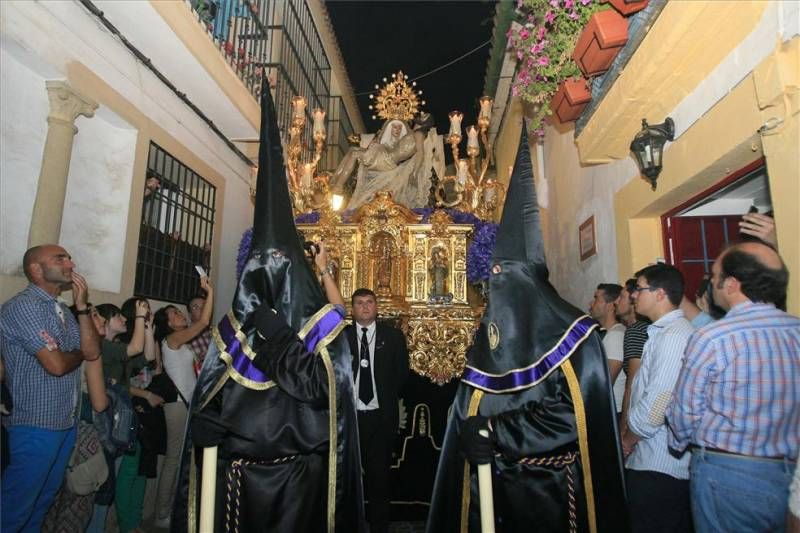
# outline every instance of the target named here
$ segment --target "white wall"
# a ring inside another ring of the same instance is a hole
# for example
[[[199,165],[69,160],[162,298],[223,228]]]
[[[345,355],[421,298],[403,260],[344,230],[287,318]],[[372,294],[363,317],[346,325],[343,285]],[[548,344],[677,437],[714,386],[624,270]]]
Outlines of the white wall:
[[[597,284],[603,282],[618,282],[617,273],[616,235],[614,225],[613,195],[629,180],[638,174],[635,163],[630,159],[592,167],[581,167],[571,130],[561,133],[551,127],[547,127],[544,145],[544,176],[547,180],[547,197],[539,200],[548,202],[545,216],[548,218],[546,242],[548,246],[546,253],[551,282],[563,298],[582,309],[586,309]],[[584,261],[580,262],[578,227],[593,214],[595,221],[597,254]]]
[[[27,247],[28,234],[36,192],[47,128],[46,118],[49,111],[48,97],[45,88],[45,76],[49,72],[36,72],[18,60],[12,52],[21,52],[17,47],[8,47],[4,38],[0,50],[0,118],[0,274],[21,275],[21,259]]]
[[[215,231],[218,238],[217,311],[228,309],[235,285],[235,257],[241,233],[252,224],[252,207],[249,200],[250,168],[199,117],[132,55],[130,51],[78,2],[71,0],[31,1],[0,1],[0,60],[2,64],[0,149],[0,274],[18,274],[21,257],[25,249],[47,127],[48,106],[45,79],[67,79],[73,64],[80,63],[113,89],[123,99],[225,179],[224,212],[218,211]],[[132,186],[143,186],[145,176],[132,176],[137,131],[109,109],[101,107],[93,119],[77,118],[76,125],[80,130],[75,139],[61,237],[88,277],[90,286],[114,293],[119,290],[120,280],[134,276],[132,258],[123,264],[124,245]],[[163,72],[181,91],[183,80],[177,72]],[[178,46],[172,40],[162,35],[164,46]],[[141,11],[145,1],[126,4]],[[155,40],[162,38],[157,33],[148,35]],[[216,87],[208,87],[209,93],[220,90]],[[162,31],[172,31],[163,24]]]
[[[107,109],[102,109],[92,119],[80,121],[79,134],[75,139],[71,161],[61,229],[60,243],[71,252],[78,271],[85,275],[95,289],[116,293],[120,292],[124,266],[124,246],[127,230],[137,132],[134,128]],[[112,121],[105,120],[110,114]]]
[[[237,286],[236,273],[236,263],[239,243],[243,232],[253,226],[253,211],[249,196],[250,192],[249,187],[238,180],[230,180],[226,188],[224,201],[226,206],[225,215],[221,229],[221,242],[217,276],[216,280],[217,286],[214,317],[219,320],[230,308],[234,292]]]

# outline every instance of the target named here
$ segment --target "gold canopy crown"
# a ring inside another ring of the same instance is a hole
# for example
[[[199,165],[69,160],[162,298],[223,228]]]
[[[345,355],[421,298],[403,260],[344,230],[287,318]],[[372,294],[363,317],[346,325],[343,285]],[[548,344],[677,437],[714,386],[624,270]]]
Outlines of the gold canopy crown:
[[[391,81],[383,80],[387,83],[381,88],[376,84],[375,88],[379,91],[374,97],[375,103],[370,106],[382,120],[390,120],[395,119],[410,122],[419,111],[420,104],[425,104],[418,97],[421,92],[414,89],[415,82],[410,86],[406,81],[408,76],[399,71],[392,75]],[[374,95],[370,95],[371,100]]]

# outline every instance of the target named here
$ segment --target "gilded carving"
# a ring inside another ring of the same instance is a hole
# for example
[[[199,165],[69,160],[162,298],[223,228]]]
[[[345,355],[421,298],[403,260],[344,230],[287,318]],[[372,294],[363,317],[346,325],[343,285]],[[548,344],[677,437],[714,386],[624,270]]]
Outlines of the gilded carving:
[[[431,237],[439,238],[448,236],[448,226],[453,222],[449,215],[444,210],[436,210],[430,215],[431,233]]]
[[[371,288],[379,297],[382,317],[395,319],[407,334],[412,369],[435,382],[442,384],[460,375],[464,367],[466,350],[471,340],[481,309],[470,307],[467,301],[466,262],[467,238],[472,229],[469,225],[454,224],[446,212],[439,210],[432,213],[429,224],[421,224],[417,215],[393,201],[390,193],[381,193],[360,208],[349,223],[343,223],[331,213],[323,213],[318,224],[298,224],[308,239],[325,238],[340,267],[338,274],[342,296],[348,304],[353,291],[361,286]]]
[[[427,309],[414,313],[414,317],[409,320],[408,337],[411,369],[441,385],[461,375],[466,362],[466,352],[478,322],[476,312],[469,308]]]
[[[415,274],[415,286],[414,293],[416,298],[420,299],[424,298],[425,288],[425,277],[426,277],[424,272],[420,272]]]
[[[369,251],[371,263],[373,268],[372,277],[376,284],[375,291],[378,296],[391,296],[393,289],[393,274],[397,274],[394,268],[394,260],[397,254],[392,236],[385,232],[377,232],[372,238]]]
[[[462,300],[466,299],[464,279],[464,275],[460,275],[455,277],[455,292],[456,298]]]

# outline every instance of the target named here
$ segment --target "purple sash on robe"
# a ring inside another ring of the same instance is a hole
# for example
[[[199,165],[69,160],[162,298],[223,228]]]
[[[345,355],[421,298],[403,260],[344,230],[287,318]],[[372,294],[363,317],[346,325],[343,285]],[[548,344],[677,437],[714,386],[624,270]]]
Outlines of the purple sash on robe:
[[[561,340],[549,353],[534,365],[523,369],[514,370],[502,375],[492,375],[472,367],[467,366],[462,377],[462,381],[479,389],[494,393],[498,393],[527,388],[534,385],[540,381],[561,364],[572,354],[575,349],[597,325],[591,318],[585,316],[574,323]]]
[[[237,334],[243,336],[242,331],[234,327],[229,316],[225,315],[217,327],[220,337],[226,346],[224,350],[232,359],[231,367],[241,376],[258,383],[266,383],[271,380],[266,374],[254,366],[252,359],[246,354],[247,343],[242,341]],[[302,339],[307,352],[314,352],[321,341],[340,323],[344,320],[341,314],[333,307],[316,321]]]

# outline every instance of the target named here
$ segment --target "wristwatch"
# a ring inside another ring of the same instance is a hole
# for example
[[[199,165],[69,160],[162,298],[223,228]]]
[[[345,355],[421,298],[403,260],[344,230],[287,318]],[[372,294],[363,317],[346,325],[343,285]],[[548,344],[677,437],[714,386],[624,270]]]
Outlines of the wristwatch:
[[[75,314],[78,315],[88,315],[90,314],[90,310],[87,306],[87,308],[80,310],[76,310]]]
[[[324,269],[322,270],[320,275],[323,276],[327,274],[328,275],[332,277],[333,277],[334,269],[333,263],[328,263]]]

